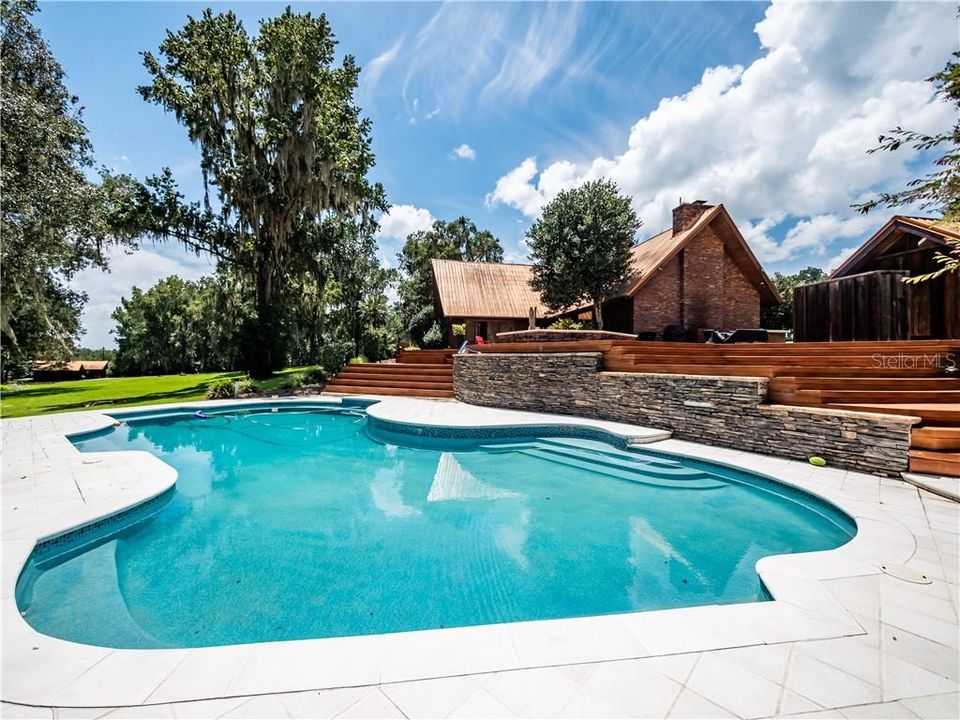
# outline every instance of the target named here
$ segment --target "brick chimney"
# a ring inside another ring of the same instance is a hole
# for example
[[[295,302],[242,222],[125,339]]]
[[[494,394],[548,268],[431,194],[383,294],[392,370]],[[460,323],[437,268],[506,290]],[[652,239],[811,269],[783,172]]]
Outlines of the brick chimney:
[[[702,200],[698,200],[690,203],[684,203],[681,198],[680,204],[672,210],[672,229],[674,234],[684,231],[693,225],[702,214],[712,207]]]

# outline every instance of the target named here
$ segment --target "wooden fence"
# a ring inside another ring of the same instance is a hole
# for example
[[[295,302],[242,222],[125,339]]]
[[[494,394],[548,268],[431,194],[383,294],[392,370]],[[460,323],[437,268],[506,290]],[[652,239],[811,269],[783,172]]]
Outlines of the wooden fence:
[[[908,315],[909,286],[902,281],[909,274],[905,271],[876,271],[795,287],[793,298],[794,324],[794,338],[795,342],[905,340],[909,338]]]

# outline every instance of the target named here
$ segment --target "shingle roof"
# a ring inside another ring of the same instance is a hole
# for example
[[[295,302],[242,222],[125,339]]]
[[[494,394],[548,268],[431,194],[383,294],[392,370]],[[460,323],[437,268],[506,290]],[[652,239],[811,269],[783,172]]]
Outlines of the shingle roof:
[[[546,310],[538,295],[530,286],[531,266],[527,265],[432,259],[431,264],[434,275],[437,294],[443,316],[455,318],[527,318],[530,306],[537,308],[538,315],[543,316]]]

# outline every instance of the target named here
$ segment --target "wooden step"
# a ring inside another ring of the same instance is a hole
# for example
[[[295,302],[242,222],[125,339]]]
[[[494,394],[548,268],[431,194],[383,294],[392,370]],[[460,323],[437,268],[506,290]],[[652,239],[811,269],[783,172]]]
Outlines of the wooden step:
[[[952,390],[920,390],[916,391],[888,390],[811,390],[786,392],[775,390],[767,392],[770,402],[806,405],[821,405],[841,403],[919,403],[923,404],[936,403],[948,403],[960,409],[960,391]]]
[[[867,341],[808,343],[746,343],[724,344],[670,342],[654,341],[615,341],[609,348],[609,352],[674,352],[678,354],[698,352],[720,354],[798,354],[836,356],[842,354],[871,354],[875,353],[893,356],[903,354],[927,354],[960,350],[960,340],[930,340],[926,341],[889,341],[871,342]],[[492,347],[501,347],[506,344],[498,344]]]
[[[340,373],[381,373],[385,372],[402,374],[425,374],[443,376],[452,376],[453,368],[449,366],[407,363],[403,364],[397,363],[362,363],[344,366]]]
[[[793,391],[806,389],[821,390],[887,390],[891,392],[925,390],[960,390],[960,378],[944,377],[922,378],[841,377],[776,377],[771,379],[769,387],[773,390]]]
[[[938,426],[924,426],[913,429],[911,435],[911,447],[916,449],[925,450],[954,451],[960,451],[960,427]]]
[[[453,387],[452,382],[433,382],[420,379],[400,378],[394,377],[385,379],[355,378],[339,375],[331,382],[339,386],[379,387],[405,389],[417,389],[448,390],[452,391]]]
[[[605,362],[603,369],[609,372],[676,374],[710,376],[767,377],[771,377],[777,368],[769,366],[738,366],[687,364],[637,364],[625,362]]]
[[[666,364],[720,364],[728,366],[745,365],[767,365],[780,367],[791,366],[801,367],[810,366],[830,366],[838,370],[845,370],[849,368],[861,368],[867,370],[891,367],[913,373],[918,369],[938,370],[943,374],[943,370],[934,365],[925,365],[918,358],[916,366],[907,361],[884,363],[883,360],[869,355],[859,356],[791,356],[737,355],[723,356],[688,354],[683,355],[671,354],[643,354],[641,355],[623,355],[620,359],[649,364],[661,363]]]
[[[910,450],[909,457],[909,468],[911,472],[935,475],[942,475],[954,477],[960,477],[960,452],[940,452],[924,450]]]
[[[453,356],[458,351],[455,349],[442,349],[440,350],[419,350],[415,351],[407,350],[402,350],[398,355],[396,359],[396,363],[403,364],[415,363],[424,364],[451,365]]]
[[[636,363],[611,361],[604,363],[604,370],[612,372],[626,372],[715,376],[762,377],[836,377],[838,373],[837,367],[828,365],[818,366],[803,366],[739,365],[679,363]],[[942,371],[934,369],[862,368],[843,368],[843,374],[851,377],[912,378],[930,378],[943,377]]]
[[[923,423],[938,425],[960,424],[960,409],[954,404],[918,403],[830,403],[826,407],[862,412],[899,415],[920,417]]]
[[[453,398],[453,391],[407,388],[391,388],[360,386],[339,385],[335,383],[330,383],[325,386],[324,391],[330,393],[352,395],[380,395],[437,398]]]
[[[357,382],[367,382],[371,384],[375,384],[386,381],[409,382],[425,382],[449,386],[452,385],[452,377],[423,374],[375,373],[351,373],[341,372],[335,376],[336,381],[345,380],[349,380]]]

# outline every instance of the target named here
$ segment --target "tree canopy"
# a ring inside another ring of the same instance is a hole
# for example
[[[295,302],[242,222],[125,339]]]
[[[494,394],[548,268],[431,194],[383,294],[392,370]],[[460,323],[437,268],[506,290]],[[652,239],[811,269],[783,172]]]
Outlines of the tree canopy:
[[[324,218],[340,215],[366,217],[371,210],[384,207],[382,188],[366,179],[375,159],[370,148],[370,121],[362,118],[353,98],[360,70],[351,55],[335,64],[336,39],[324,15],[297,14],[288,9],[278,17],[261,21],[258,35],[250,36],[232,12],[216,14],[208,9],[177,32],[168,32],[157,56],[147,51],[142,57],[153,82],[138,89],[143,98],[172,112],[199,148],[205,187],[217,189],[214,203],[207,192],[201,203],[184,203],[168,170],[137,187],[139,202],[124,220],[130,232],[175,239],[199,251],[206,251],[248,275],[254,292],[254,307],[245,332],[248,370],[260,377],[281,366],[286,358],[282,320],[286,290],[298,272],[319,272],[318,263],[331,248],[321,226]]]
[[[93,154],[78,102],[65,87],[64,71],[30,18],[37,9],[34,0],[12,0],[0,4],[0,38],[2,101],[0,108],[0,233],[3,239],[0,260],[3,270],[0,282],[0,327],[3,343],[2,359],[5,372],[41,355],[66,356],[81,332],[79,317],[87,296],[69,287],[68,280],[81,269],[93,266],[107,268],[104,245],[113,239],[109,218],[121,202],[120,188],[109,179],[101,184],[87,178],[93,167]]]
[[[479,262],[503,262],[503,249],[498,239],[489,231],[480,229],[468,218],[462,216],[448,222],[436,220],[430,230],[414,232],[408,236],[402,250],[398,255],[401,278],[399,285],[399,299],[400,313],[406,333],[414,342],[422,343],[424,335],[436,321],[433,303],[432,281],[430,259],[444,259]]]
[[[774,274],[772,281],[781,298],[781,303],[774,306],[765,306],[761,308],[760,322],[762,327],[770,329],[778,329],[793,330],[793,293],[795,288],[800,285],[819,282],[827,279],[828,275],[821,269],[810,266],[794,274],[786,275],[779,272]]]
[[[631,206],[630,199],[620,193],[616,184],[608,180],[597,180],[561,193],[544,207],[542,214],[527,233],[533,267],[531,285],[540,294],[545,305],[556,312],[588,303],[593,306],[595,322],[600,330],[603,326],[602,303],[623,284],[628,276],[631,252],[635,242],[635,235],[641,224]]]
[[[869,201],[853,206],[864,214],[879,206],[894,207],[915,205],[926,211],[932,212],[949,222],[960,222],[960,61],[960,51],[953,53],[942,71],[928,79],[935,87],[939,98],[955,107],[957,120],[950,130],[936,134],[922,133],[898,127],[879,137],[879,145],[867,152],[872,153],[883,151],[895,152],[905,145],[920,151],[938,151],[943,153],[934,162],[934,170],[922,177],[910,181],[904,189],[890,193],[882,193]],[[907,282],[923,282],[947,272],[957,272],[960,267],[960,241],[950,240],[946,253],[936,253],[935,257],[941,266],[936,272],[910,278]]]

